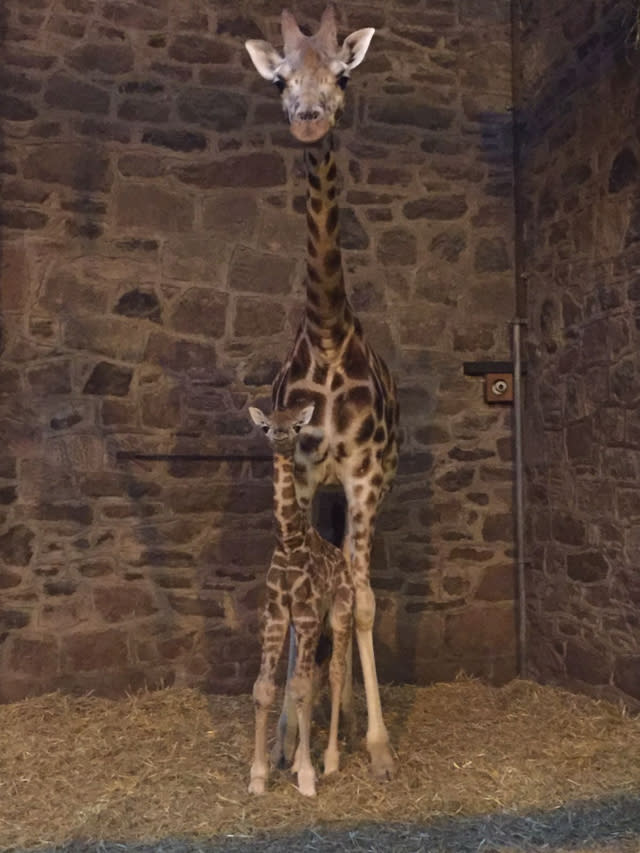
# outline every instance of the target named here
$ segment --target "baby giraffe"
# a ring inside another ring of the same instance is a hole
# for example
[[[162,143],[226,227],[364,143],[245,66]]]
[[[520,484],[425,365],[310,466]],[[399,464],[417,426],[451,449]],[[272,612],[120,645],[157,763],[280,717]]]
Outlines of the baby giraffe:
[[[348,566],[342,551],[321,537],[309,521],[307,513],[297,504],[294,480],[294,471],[298,434],[312,420],[314,405],[295,411],[288,409],[276,411],[269,417],[253,406],[249,410],[252,421],[262,428],[274,450],[274,504],[277,540],[267,575],[261,665],[253,690],[256,717],[254,759],[250,773],[249,793],[264,794],[268,774],[267,741],[267,714],[275,695],[275,671],[290,623],[296,633],[297,649],[294,674],[289,685],[298,720],[299,744],[293,767],[301,794],[308,796],[316,795],[315,774],[310,755],[310,735],[312,704],[312,683],[316,650],[324,619],[328,613],[333,636],[333,647],[329,671],[331,698],[331,714],[328,746],[324,754],[324,773],[328,774],[337,770],[339,761],[338,734],[339,707],[346,666],[346,653],[351,634],[354,591]]]

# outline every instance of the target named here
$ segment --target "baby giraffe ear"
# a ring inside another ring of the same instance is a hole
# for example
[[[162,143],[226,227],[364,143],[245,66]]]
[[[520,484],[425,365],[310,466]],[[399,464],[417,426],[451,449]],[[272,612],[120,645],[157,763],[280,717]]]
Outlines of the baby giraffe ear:
[[[271,82],[273,82],[278,75],[278,68],[284,63],[284,59],[269,42],[262,40],[253,39],[245,41],[245,46],[256,69],[263,78]]]
[[[269,428],[269,422],[266,416],[259,408],[255,407],[249,407],[249,414],[254,424],[263,428]]]
[[[375,31],[375,28],[365,28],[355,31],[346,37],[341,47],[339,57],[345,64],[347,69],[351,70],[356,67],[363,61]]]
[[[298,417],[297,422],[299,426],[304,426],[309,424],[312,418],[315,408],[315,404],[311,404],[303,409]]]

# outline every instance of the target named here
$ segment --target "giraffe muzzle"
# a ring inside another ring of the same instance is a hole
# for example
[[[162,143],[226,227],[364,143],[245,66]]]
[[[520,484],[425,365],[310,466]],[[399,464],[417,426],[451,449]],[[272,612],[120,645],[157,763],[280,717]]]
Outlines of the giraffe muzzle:
[[[315,111],[307,111],[309,112],[299,113],[290,123],[291,132],[295,138],[304,143],[311,143],[319,140],[328,133],[331,128],[331,123],[328,118],[321,116]]]

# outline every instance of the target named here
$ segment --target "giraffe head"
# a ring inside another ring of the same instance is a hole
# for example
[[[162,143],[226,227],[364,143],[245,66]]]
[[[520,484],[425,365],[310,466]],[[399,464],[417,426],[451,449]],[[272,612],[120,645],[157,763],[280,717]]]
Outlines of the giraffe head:
[[[329,4],[323,13],[319,28],[313,36],[304,36],[293,15],[286,9],[282,12],[281,23],[284,47],[282,56],[269,42],[261,40],[248,40],[245,45],[256,68],[262,77],[274,83],[281,93],[283,107],[288,117],[292,134],[302,142],[311,143],[321,139],[333,126],[344,104],[344,92],[351,70],[362,62],[374,32],[374,28],[364,28],[351,33],[339,47],[337,39],[337,30],[334,4]]]
[[[276,410],[269,416],[265,415],[261,410],[255,407],[249,407],[249,413],[253,422],[261,428],[277,453],[293,453],[298,436],[302,428],[310,423],[314,410],[314,405],[310,405],[300,410]]]

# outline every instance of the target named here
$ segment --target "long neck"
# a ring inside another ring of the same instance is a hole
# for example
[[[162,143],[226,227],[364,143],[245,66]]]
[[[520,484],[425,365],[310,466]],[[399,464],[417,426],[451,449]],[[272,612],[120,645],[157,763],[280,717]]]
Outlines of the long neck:
[[[285,549],[290,549],[301,544],[307,530],[308,523],[306,515],[299,505],[296,499],[294,472],[294,462],[291,454],[285,454],[274,452],[274,507],[277,529],[277,536],[280,543]]]
[[[317,145],[305,149],[305,162],[308,182],[306,206],[308,234],[307,253],[306,318],[310,333],[319,347],[332,349],[342,340],[352,320],[352,310],[346,297],[339,238],[339,220],[337,176],[332,134],[328,133]]]

